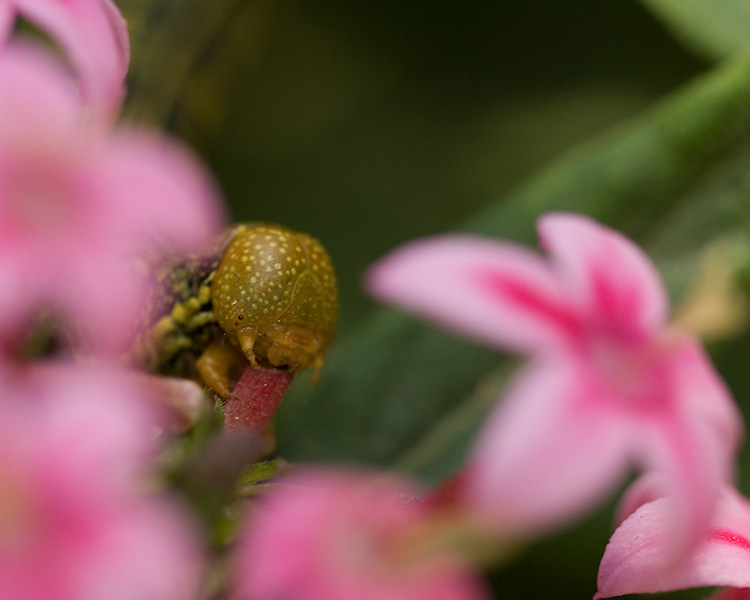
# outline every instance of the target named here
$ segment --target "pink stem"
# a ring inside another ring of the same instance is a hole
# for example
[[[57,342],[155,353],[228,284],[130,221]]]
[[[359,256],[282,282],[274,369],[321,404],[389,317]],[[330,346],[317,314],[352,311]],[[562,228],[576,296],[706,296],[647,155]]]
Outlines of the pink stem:
[[[285,393],[293,378],[293,373],[287,370],[246,367],[224,407],[225,413],[225,431],[254,431],[260,433],[265,429],[278,408]]]

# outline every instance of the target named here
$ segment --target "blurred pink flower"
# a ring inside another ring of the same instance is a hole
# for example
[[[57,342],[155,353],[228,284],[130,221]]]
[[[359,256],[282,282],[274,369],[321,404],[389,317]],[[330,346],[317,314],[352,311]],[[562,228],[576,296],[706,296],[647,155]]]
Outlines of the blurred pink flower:
[[[667,326],[667,298],[657,272],[635,243],[583,216],[559,213],[542,217],[538,224],[542,245],[550,252],[548,260],[518,245],[470,236],[445,237],[412,243],[386,258],[369,274],[369,289],[375,295],[494,346],[528,355],[533,359],[517,377],[480,435],[465,481],[467,501],[495,522],[504,532],[525,535],[563,524],[584,512],[611,490],[633,463],[662,474],[664,489],[674,504],[674,548],[700,537],[712,513],[721,482],[729,476],[731,461],[741,433],[740,419],[727,391],[696,340]]]
[[[128,129],[109,131],[88,121],[67,76],[57,63],[30,49],[14,47],[5,49],[0,61],[0,332],[24,329],[27,318],[43,307],[66,320],[73,330],[81,330],[95,348],[118,352],[130,341],[136,318],[144,300],[144,278],[135,259],[155,243],[179,251],[195,250],[219,231],[224,217],[217,192],[203,166],[181,146],[154,134]]]
[[[123,99],[124,81],[129,62],[129,41],[125,22],[116,5],[110,0],[0,0],[0,49],[8,43],[17,15],[38,27],[63,49],[80,80],[81,95],[86,104],[98,115],[110,117],[115,115]]]
[[[191,429],[200,419],[208,405],[204,386],[192,380],[178,377],[169,376],[134,370],[130,375],[132,387],[139,386],[141,390],[140,397],[149,402],[157,417],[159,426],[171,434],[181,434]]]
[[[398,479],[359,473],[310,470],[287,477],[261,499],[249,516],[234,556],[235,590],[237,600],[275,600],[280,598],[303,600],[471,600],[488,598],[476,574],[459,557],[442,550],[419,544],[418,533],[430,509],[419,501],[411,485]]]
[[[628,594],[661,592],[698,587],[730,586],[715,596],[715,600],[739,600],[750,597],[750,566],[750,502],[732,488],[724,487],[708,531],[685,559],[676,564],[666,561],[665,555],[672,543],[670,521],[670,504],[663,498],[647,502],[634,511],[615,531],[606,549],[599,570],[597,599]]]
[[[0,403],[0,597],[18,599],[101,600],[107,598],[142,600],[184,600],[198,597],[203,575],[203,556],[194,527],[181,506],[167,496],[147,493],[147,466],[151,456],[153,421],[142,409],[125,374],[109,369],[55,365],[28,368],[21,378],[2,380],[4,401]]]

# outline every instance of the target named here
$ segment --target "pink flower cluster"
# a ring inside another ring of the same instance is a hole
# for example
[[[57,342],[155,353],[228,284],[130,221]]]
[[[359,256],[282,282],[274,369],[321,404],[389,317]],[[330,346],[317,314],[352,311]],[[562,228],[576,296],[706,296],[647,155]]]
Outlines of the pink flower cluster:
[[[9,598],[180,600],[199,597],[204,584],[205,550],[196,526],[181,500],[158,491],[153,462],[159,450],[153,432],[168,425],[147,401],[154,389],[115,360],[129,343],[145,298],[146,286],[137,262],[143,251],[157,243],[181,251],[194,250],[217,232],[223,219],[220,201],[204,168],[180,145],[154,133],[117,127],[112,123],[122,101],[129,46],[124,21],[110,0],[0,0],[0,390],[0,597]],[[24,355],[23,346],[39,323],[54,323],[66,340],[61,351],[41,362]],[[62,51],[62,59],[14,31],[17,15],[40,28]],[[87,356],[84,365],[73,360],[74,350]]]
[[[669,324],[666,294],[658,274],[640,249],[618,233],[578,214],[548,214],[538,222],[546,257],[518,245],[470,236],[450,236],[411,243],[380,262],[368,276],[372,294],[489,345],[527,357],[479,435],[467,465],[447,493],[429,494],[405,477],[317,466],[274,481],[246,514],[228,558],[231,598],[262,600],[481,600],[488,597],[471,544],[489,538],[507,544],[541,535],[571,523],[605,499],[634,466],[644,473],[622,498],[619,524],[602,559],[597,598],[698,586],[726,586],[717,599],[750,598],[750,503],[732,487],[733,462],[742,433],[740,414],[697,340]],[[163,380],[159,385],[125,368],[118,360],[131,342],[148,287],[138,259],[152,250],[193,251],[217,234],[224,216],[213,182],[198,160],[179,144],[153,132],[116,126],[130,56],[125,22],[111,0],[0,0],[0,389],[0,596],[11,598],[184,600],[205,595],[209,557],[194,518],[181,499],[161,488],[155,459],[166,436],[154,432],[185,426],[154,410],[184,396],[200,403],[200,392],[190,383]],[[61,351],[40,361],[25,355],[22,346],[39,323],[52,323],[65,338]],[[15,32],[18,17],[41,30],[60,51],[54,54]]]
[[[197,530],[180,502],[163,494],[145,493],[150,462],[154,450],[150,435],[154,419],[145,409],[126,373],[119,370],[58,364],[33,366],[20,378],[4,379],[0,416],[0,595],[7,598],[29,599],[58,598],[65,600],[116,598],[180,600],[199,597],[204,567],[204,557]]]
[[[548,259],[517,245],[469,236],[451,236],[410,243],[383,260],[371,272],[367,284],[374,295],[497,348],[527,355],[528,363],[514,379],[479,436],[457,494],[462,510],[473,514],[501,536],[526,537],[566,524],[595,505],[636,465],[645,473],[624,496],[620,512],[624,521],[612,538],[601,565],[598,597],[715,585],[750,588],[750,504],[732,489],[733,464],[741,435],[741,418],[729,394],[696,339],[667,323],[667,295],[653,266],[633,242],[585,217],[571,214],[548,214],[538,221],[539,236]],[[747,596],[734,591],[725,591],[721,598]]]

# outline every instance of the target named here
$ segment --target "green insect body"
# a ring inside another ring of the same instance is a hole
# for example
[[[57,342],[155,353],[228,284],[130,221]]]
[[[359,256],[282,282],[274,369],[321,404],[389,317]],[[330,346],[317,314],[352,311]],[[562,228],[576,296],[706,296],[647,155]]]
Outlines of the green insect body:
[[[247,365],[285,368],[296,373],[313,366],[312,384],[316,382],[327,349],[335,333],[338,309],[338,292],[334,271],[328,254],[318,241],[308,235],[270,224],[250,223],[236,226],[223,236],[213,251],[204,256],[172,261],[160,274],[159,318],[152,320],[145,359],[153,371],[199,379],[222,397],[230,397],[233,382]]]
[[[335,277],[330,258],[318,241],[306,234],[293,232],[277,226],[264,225],[242,226],[238,227],[218,266],[212,285],[213,303],[217,321],[228,336],[230,343],[238,343],[253,367],[258,358],[266,359],[272,366],[287,366],[297,373],[312,365],[317,373],[322,365],[325,352],[335,333],[338,308],[338,295]]]

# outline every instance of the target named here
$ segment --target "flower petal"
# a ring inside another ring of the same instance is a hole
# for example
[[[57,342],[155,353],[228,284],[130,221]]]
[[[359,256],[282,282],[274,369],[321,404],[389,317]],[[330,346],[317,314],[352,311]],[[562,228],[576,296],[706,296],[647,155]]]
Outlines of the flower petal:
[[[86,262],[85,250],[97,247],[92,244],[89,248],[81,248],[79,252],[71,252],[65,270],[68,277],[68,286],[56,285],[56,292],[50,290],[49,295],[56,294],[57,307],[66,322],[71,324],[74,332],[82,334],[89,351],[110,356],[116,356],[126,351],[135,340],[134,327],[141,325],[148,296],[147,280],[137,269],[133,261],[129,262],[126,257],[106,253],[106,245],[99,246],[102,252],[95,265]],[[127,237],[122,237],[123,248],[128,242]]]
[[[569,311],[563,299],[560,286],[542,257],[520,247],[477,237],[448,236],[410,243],[380,261],[370,272],[366,283],[371,295],[432,319],[448,327],[493,345],[514,350],[544,352],[557,347],[578,327],[578,321]]]
[[[98,192],[113,208],[110,214],[117,219],[110,224],[115,231],[136,241],[144,241],[177,250],[194,252],[213,239],[225,224],[225,217],[219,193],[208,171],[193,153],[169,138],[142,130],[113,136],[111,143],[94,166],[91,176],[97,180]]]
[[[617,419],[617,415],[601,410],[596,382],[567,365],[547,363],[533,365],[519,377],[480,435],[469,470],[467,493],[469,504],[483,513],[502,533],[536,534],[571,521],[600,500],[624,474],[627,464],[625,429]]]
[[[685,337],[673,341],[668,356],[669,372],[664,375],[669,382],[664,394],[665,404],[672,409],[663,413],[655,412],[637,425],[632,437],[638,442],[634,450],[644,467],[655,474],[661,488],[660,495],[667,496],[672,504],[670,511],[673,521],[672,558],[678,560],[702,537],[714,511],[720,488],[733,478],[732,466],[741,435],[741,418],[726,389],[698,344],[692,339]],[[648,493],[653,496],[655,489]]]
[[[673,356],[672,360],[676,369],[674,380],[679,388],[674,392],[684,405],[684,411],[706,427],[713,437],[714,441],[720,443],[724,451],[732,460],[743,439],[744,419],[725,384],[712,365],[711,361],[702,346],[695,339],[685,336],[676,342],[672,350]]]
[[[2,47],[7,41],[12,31],[13,25],[13,8],[9,2],[0,3],[0,47]]]
[[[614,533],[605,551],[599,570],[597,598],[639,593],[654,593],[696,587],[719,586],[750,587],[750,502],[731,488],[725,488],[723,492],[709,532],[687,558],[676,565],[667,559],[673,540],[673,533],[671,509],[673,505],[665,498],[645,504],[628,517]]]
[[[123,84],[129,62],[129,44],[125,22],[116,6],[109,0],[67,0],[63,2],[56,0],[15,0],[20,12],[28,19],[43,29],[65,49],[80,76],[83,96],[97,112],[101,111],[108,116],[114,115],[123,97]]]
[[[179,501],[155,492],[150,484],[156,450],[151,409],[140,401],[141,384],[127,370],[105,365],[77,365],[51,362],[4,373],[0,426],[2,502],[6,514],[1,527],[3,551],[0,555],[0,588],[5,598],[100,598],[116,596],[123,599],[196,599],[201,583],[203,555],[195,523]]]
[[[639,477],[631,484],[627,488],[620,498],[617,509],[614,521],[616,526],[618,526],[635,511],[645,504],[659,499],[664,497],[665,484],[663,476],[653,471],[644,474]]]
[[[75,86],[56,62],[48,55],[35,48],[18,44],[11,44],[2,50],[0,65],[0,151],[6,156],[10,147],[15,155],[47,146],[57,149],[59,144],[67,144],[81,135],[77,132],[83,127],[82,113]],[[0,194],[0,203],[5,203],[7,199]]]
[[[130,508],[116,519],[111,519],[103,526],[96,539],[88,541],[88,545],[96,546],[83,563],[70,561],[68,568],[75,575],[74,588],[80,595],[73,593],[70,597],[99,598],[111,597],[113,589],[120,590],[117,597],[123,600],[195,600],[201,597],[205,583],[205,557],[199,542],[199,531],[190,520],[192,516],[174,497],[162,498],[150,498]]]
[[[477,576],[461,556],[438,545],[411,545],[412,535],[430,519],[429,507],[419,501],[419,492],[410,482],[384,475],[318,469],[300,470],[278,482],[278,486],[263,498],[261,508],[240,532],[234,559],[235,599],[272,600],[292,598],[302,600],[485,600],[487,595]]]
[[[714,440],[701,425],[676,415],[660,427],[655,427],[645,424],[640,428],[639,452],[644,452],[646,467],[663,476],[661,494],[670,504],[671,543],[664,551],[664,559],[679,560],[697,543],[705,532],[716,505],[721,484],[727,480],[727,457],[720,452]]]
[[[584,216],[564,213],[552,213],[544,216],[538,221],[538,230],[543,247],[548,250],[565,284],[565,291],[588,320],[598,322],[613,330],[620,337],[633,335],[637,339],[649,334],[664,325],[668,309],[667,296],[658,273],[641,249],[619,233],[603,226]]]

